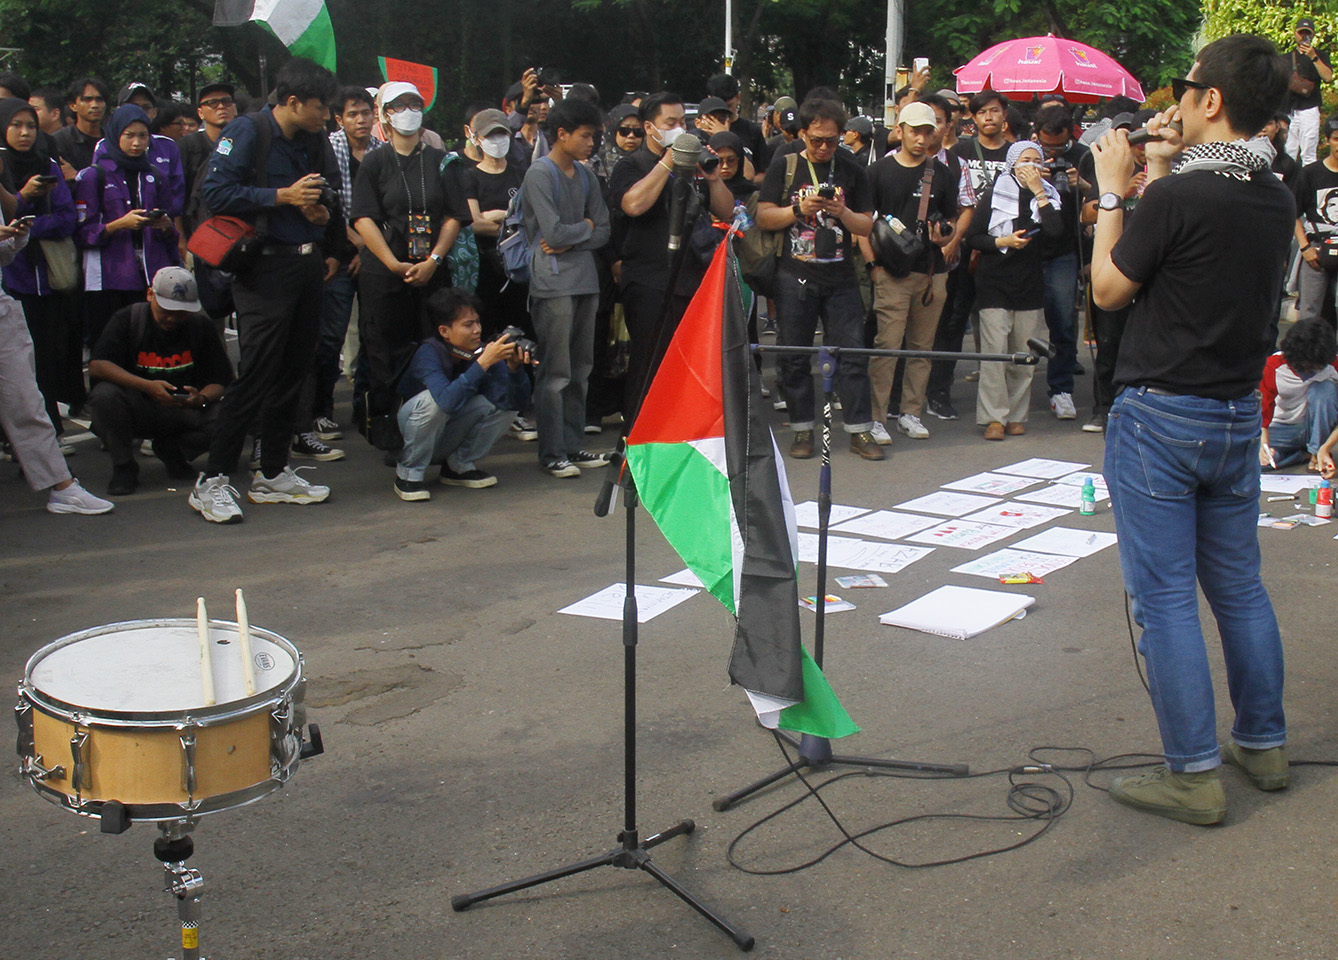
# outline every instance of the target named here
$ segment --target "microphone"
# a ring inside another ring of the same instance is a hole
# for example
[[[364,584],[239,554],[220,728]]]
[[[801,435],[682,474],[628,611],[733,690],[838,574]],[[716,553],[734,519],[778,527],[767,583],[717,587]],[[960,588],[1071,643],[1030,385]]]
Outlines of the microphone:
[[[624,459],[623,448],[621,442],[618,448],[610,455],[603,482],[595,504],[594,511],[595,516],[603,518],[608,515],[612,505],[615,490],[620,480]]]
[[[675,177],[671,189],[670,220],[668,250],[671,259],[681,246],[691,176],[695,172],[702,149],[701,141],[697,137],[686,133],[680,135],[674,140],[670,150]]]
[[[1131,146],[1136,146],[1152,140],[1159,140],[1164,138],[1151,134],[1146,126],[1133,131],[1128,134],[1128,141]],[[1179,120],[1164,125],[1164,128],[1168,128],[1177,133],[1183,133],[1183,126]]]

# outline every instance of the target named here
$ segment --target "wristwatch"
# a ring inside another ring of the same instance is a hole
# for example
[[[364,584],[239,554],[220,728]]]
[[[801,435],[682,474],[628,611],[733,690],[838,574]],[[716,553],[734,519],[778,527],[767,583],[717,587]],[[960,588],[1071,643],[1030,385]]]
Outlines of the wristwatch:
[[[1123,201],[1119,194],[1112,192],[1107,192],[1100,195],[1098,203],[1098,208],[1102,210],[1111,211],[1123,208]]]
[[[440,255],[435,253],[431,253],[428,258],[438,265],[440,265],[444,262],[444,258]]]

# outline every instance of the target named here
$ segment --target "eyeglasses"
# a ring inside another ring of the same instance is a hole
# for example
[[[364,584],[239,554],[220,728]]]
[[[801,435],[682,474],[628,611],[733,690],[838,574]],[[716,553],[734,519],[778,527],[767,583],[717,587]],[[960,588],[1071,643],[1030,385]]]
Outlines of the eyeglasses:
[[[640,138],[644,137],[644,129],[636,127],[618,127],[616,131],[618,135],[636,138]]]
[[[1188,89],[1203,90],[1211,89],[1210,85],[1184,78],[1174,78],[1172,81],[1172,91],[1174,100],[1181,100]]]
[[[223,97],[221,98],[212,98],[208,100],[201,101],[199,105],[204,108],[215,109],[230,107],[235,106],[235,100],[231,97]]]
[[[821,146],[834,147],[842,140],[840,136],[821,137],[809,135],[805,136],[810,146],[819,147]]]

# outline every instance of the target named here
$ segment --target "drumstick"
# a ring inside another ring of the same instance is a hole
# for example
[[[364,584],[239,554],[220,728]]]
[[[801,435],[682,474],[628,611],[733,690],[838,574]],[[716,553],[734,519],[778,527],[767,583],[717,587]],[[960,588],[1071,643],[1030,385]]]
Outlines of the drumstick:
[[[197,597],[197,621],[200,649],[202,685],[205,706],[215,705],[216,701],[210,645],[209,630],[205,601],[203,597]]]
[[[251,696],[256,692],[254,670],[252,662],[249,621],[242,589],[238,587],[235,591],[236,601],[236,611],[245,690],[246,696]]]

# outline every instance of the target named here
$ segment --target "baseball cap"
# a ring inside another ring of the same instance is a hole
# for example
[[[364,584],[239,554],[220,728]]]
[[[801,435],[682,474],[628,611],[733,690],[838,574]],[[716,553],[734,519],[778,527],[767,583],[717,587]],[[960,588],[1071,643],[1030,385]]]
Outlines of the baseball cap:
[[[221,92],[225,93],[231,97],[235,97],[236,92],[236,88],[234,84],[226,82],[212,82],[204,85],[197,93],[197,103],[202,101],[208,97],[210,93]]]
[[[499,130],[509,135],[511,131],[505,114],[500,109],[490,108],[481,111],[473,117],[471,124],[476,137],[483,138]]]
[[[391,104],[398,98],[407,94],[411,94],[422,101],[422,95],[414,84],[403,81],[393,81],[385,84],[380,89],[381,105],[386,106]]]
[[[937,127],[937,118],[932,108],[926,104],[918,101],[914,101],[901,108],[897,119],[898,123],[914,127]]]
[[[117,98],[118,105],[122,105],[128,102],[136,93],[143,92],[156,107],[157,99],[152,88],[143,82],[133,81],[121,88]]]
[[[798,105],[792,97],[779,97],[774,106],[776,124],[783,129],[798,128]]]
[[[850,118],[846,125],[846,130],[853,131],[862,137],[867,138],[872,135],[873,125],[871,119],[863,115]]]
[[[1312,17],[1303,17],[1298,19],[1295,28],[1296,31],[1307,30],[1314,32],[1315,28],[1315,23]]]
[[[723,99],[713,96],[709,96],[702,99],[698,106],[698,115],[707,115],[718,112],[730,113],[730,109],[728,105]]]
[[[197,283],[192,273],[183,267],[175,266],[162,267],[153,277],[152,289],[157,302],[164,310],[175,311],[201,312],[202,308],[199,298]]]
[[[1117,114],[1111,118],[1110,125],[1110,129],[1134,129],[1136,125],[1134,114],[1127,112]]]
[[[947,100],[955,105],[962,106],[962,100],[959,94],[951,88],[944,88],[936,91],[936,95]]]

